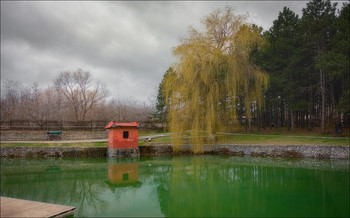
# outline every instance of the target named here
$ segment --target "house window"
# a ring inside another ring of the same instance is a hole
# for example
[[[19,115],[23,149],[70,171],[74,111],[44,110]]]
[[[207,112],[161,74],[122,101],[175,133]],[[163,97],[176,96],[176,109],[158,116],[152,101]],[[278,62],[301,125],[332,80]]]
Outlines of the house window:
[[[128,181],[128,173],[124,173],[126,174],[123,174],[123,181]]]
[[[129,138],[129,131],[123,131],[123,138],[125,139]]]

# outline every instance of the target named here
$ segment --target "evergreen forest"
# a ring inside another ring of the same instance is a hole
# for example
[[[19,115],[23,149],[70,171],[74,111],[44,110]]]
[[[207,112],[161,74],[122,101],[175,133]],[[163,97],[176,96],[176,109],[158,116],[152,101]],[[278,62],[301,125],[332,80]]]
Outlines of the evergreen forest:
[[[199,130],[204,130],[211,134],[219,130],[230,131],[234,126],[244,128],[248,131],[272,128],[279,129],[284,128],[292,132],[297,128],[308,130],[318,129],[321,134],[334,133],[336,127],[349,127],[350,116],[349,103],[349,2],[344,3],[340,6],[328,0],[314,0],[307,3],[300,16],[288,8],[284,7],[269,30],[247,23],[244,17],[233,14],[232,8],[219,9],[208,16],[202,22],[205,28],[203,33],[193,28],[189,30],[188,37],[183,39],[178,47],[174,48],[173,54],[180,60],[167,70],[159,87],[155,114],[158,120],[164,123],[173,132],[183,133],[186,129]]]

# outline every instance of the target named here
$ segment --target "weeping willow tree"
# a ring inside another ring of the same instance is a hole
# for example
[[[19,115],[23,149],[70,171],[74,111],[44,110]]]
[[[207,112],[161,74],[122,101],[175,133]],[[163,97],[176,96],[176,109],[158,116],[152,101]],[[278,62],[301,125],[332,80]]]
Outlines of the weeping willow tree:
[[[174,66],[174,71],[165,78],[163,90],[166,97],[166,103],[169,111],[168,116],[170,130],[173,134],[173,143],[176,150],[181,143],[185,130],[190,130],[190,138],[193,152],[200,154],[203,150],[204,137],[202,133],[204,132],[211,136],[218,130],[226,130],[233,125],[238,125],[237,116],[237,105],[243,101],[247,120],[250,123],[251,102],[263,105],[263,90],[267,88],[268,76],[252,63],[250,59],[253,50],[263,45],[264,41],[257,27],[246,22],[246,16],[235,16],[232,8],[227,7],[223,10],[219,9],[210,14],[201,21],[205,31],[199,31],[193,28],[189,28],[188,37],[182,38],[180,45],[174,48],[173,53],[177,60]],[[208,136],[208,143],[212,142]]]

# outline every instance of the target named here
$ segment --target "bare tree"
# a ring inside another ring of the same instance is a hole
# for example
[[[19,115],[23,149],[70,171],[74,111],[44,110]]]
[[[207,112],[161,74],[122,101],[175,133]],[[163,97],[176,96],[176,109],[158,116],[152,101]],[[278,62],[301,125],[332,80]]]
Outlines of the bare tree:
[[[30,98],[29,107],[29,118],[30,118],[41,127],[43,127],[45,119],[47,119],[47,118],[49,107],[47,100],[47,98],[45,98],[44,92],[42,92],[37,83],[34,83],[30,91],[30,95],[29,100]]]
[[[4,93],[1,97],[1,117],[2,125],[11,125],[13,120],[15,125],[20,126],[33,127],[38,126],[43,128],[47,125],[71,125],[64,122],[77,121],[106,121],[115,120],[121,122],[125,122],[138,121],[146,125],[152,122],[151,117],[154,107],[150,99],[145,102],[139,102],[131,97],[125,98],[115,97],[109,100],[106,99],[107,91],[97,83],[96,87],[91,85],[91,73],[79,70],[76,72],[62,72],[55,80],[55,86],[43,89],[36,83],[30,86],[23,86],[20,81],[6,81],[4,88]]]
[[[17,118],[18,111],[20,107],[20,98],[23,87],[20,81],[7,80],[6,82],[5,80],[5,93],[3,97],[2,95],[1,102],[1,120],[6,121]]]
[[[144,122],[148,122],[152,113],[152,106],[145,103],[140,103],[135,100],[134,101],[131,97],[127,98],[114,97],[114,98],[109,101],[108,106],[108,116],[109,120],[113,120],[121,122],[129,122],[133,121]]]
[[[69,102],[74,112],[76,121],[85,121],[86,116],[89,111],[100,102],[105,99],[107,95],[107,91],[104,87],[97,83],[95,87],[91,87],[91,76],[90,72],[79,69],[72,73],[68,71],[60,73],[58,77],[55,81],[55,86],[57,91],[65,96],[65,97]]]

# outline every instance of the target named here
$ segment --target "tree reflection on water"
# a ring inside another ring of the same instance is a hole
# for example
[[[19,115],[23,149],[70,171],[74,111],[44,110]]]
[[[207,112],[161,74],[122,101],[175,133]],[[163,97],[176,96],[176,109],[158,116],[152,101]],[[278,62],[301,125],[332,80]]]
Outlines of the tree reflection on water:
[[[222,157],[198,156],[184,156],[173,157],[171,167],[167,169],[162,167],[162,170],[154,170],[162,172],[154,182],[158,185],[157,192],[162,213],[167,217],[181,217],[185,216],[198,217],[215,216],[213,217],[252,216],[345,216],[349,215],[349,168],[346,161],[328,161],[297,159],[283,159]],[[338,170],[333,170],[336,165]]]
[[[178,217],[189,216],[198,217],[213,216],[217,217],[224,216],[349,216],[349,168],[348,161],[326,161],[306,159],[258,158],[246,157],[202,156],[183,156],[165,157],[145,157],[133,159],[108,159],[104,158],[68,159],[1,159],[1,195],[4,196],[74,206],[76,207],[75,216],[155,216]]]
[[[70,205],[76,207],[75,216],[84,216],[84,211],[88,208],[94,208],[95,211],[103,211],[109,204],[100,198],[98,193],[102,192],[105,188],[105,184],[100,181],[100,178],[104,178],[107,176],[106,167],[107,163],[93,161],[92,163],[87,160],[84,161],[71,159],[48,159],[44,160],[24,159],[16,165],[8,164],[2,165],[1,186],[2,186],[1,195],[18,198],[43,202]]]

